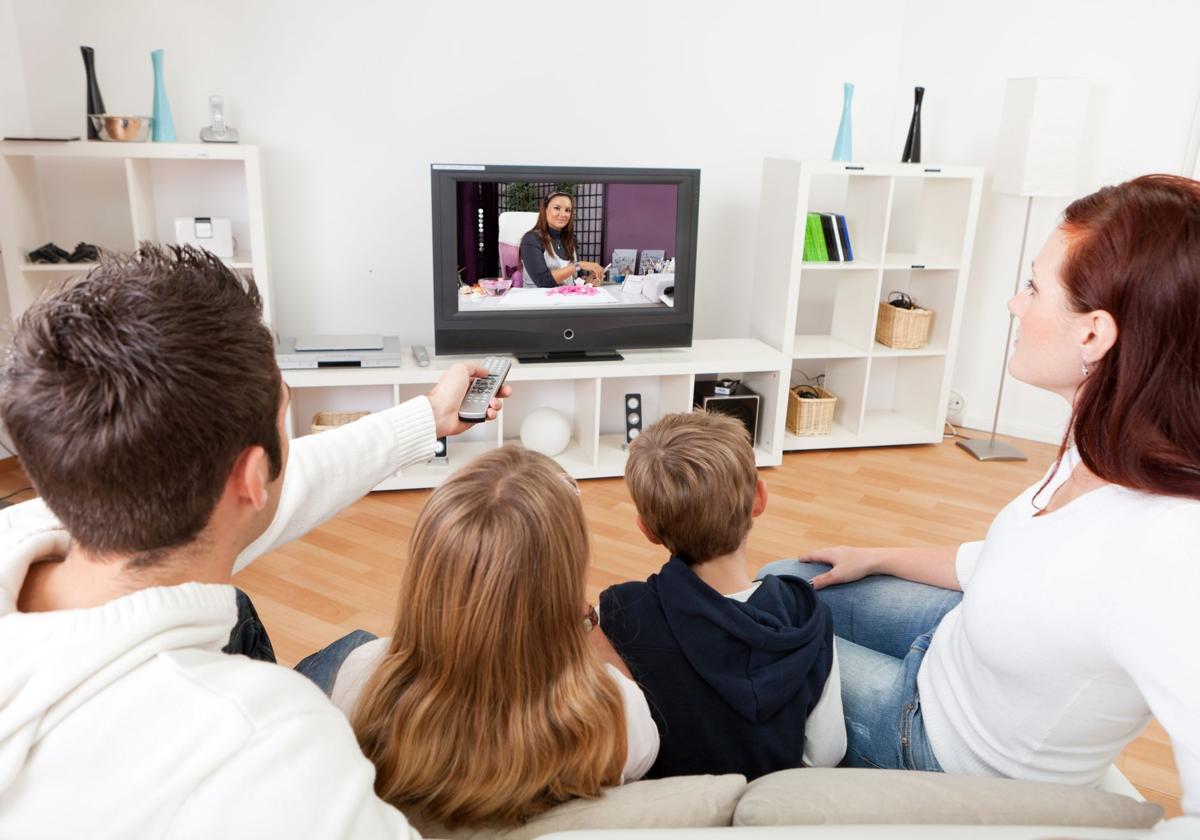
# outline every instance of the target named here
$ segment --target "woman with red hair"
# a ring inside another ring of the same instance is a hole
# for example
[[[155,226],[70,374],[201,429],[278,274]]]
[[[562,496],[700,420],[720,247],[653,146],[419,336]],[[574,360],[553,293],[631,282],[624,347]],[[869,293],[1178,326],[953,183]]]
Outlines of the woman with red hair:
[[[810,578],[834,613],[849,743],[846,763],[1096,785],[1122,749],[1154,715],[1171,737],[1184,788],[1183,811],[1200,814],[1200,659],[1193,648],[1200,639],[1200,302],[1200,183],[1177,176],[1150,175],[1099,191],[1070,205],[1033,264],[1033,277],[1008,305],[1021,325],[1008,371],[1016,378],[1064,397],[1073,411],[1058,458],[1045,477],[999,512],[984,541],[939,549],[834,548],[772,564],[762,572]]]

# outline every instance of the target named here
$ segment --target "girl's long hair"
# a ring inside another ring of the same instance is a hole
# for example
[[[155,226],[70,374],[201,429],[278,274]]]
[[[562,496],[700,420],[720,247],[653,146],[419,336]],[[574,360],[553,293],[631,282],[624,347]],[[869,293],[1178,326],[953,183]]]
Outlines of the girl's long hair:
[[[1111,314],[1120,330],[1117,340],[1082,383],[1077,394],[1069,429],[1084,464],[1104,481],[1147,492],[1200,499],[1200,182],[1174,175],[1146,175],[1116,186],[1106,187],[1069,205],[1061,226],[1069,244],[1062,277],[1073,311],[1105,310]]]
[[[540,237],[544,250],[549,253],[554,254],[550,236],[550,228],[547,218],[548,205],[555,197],[566,197],[570,200],[572,209],[571,218],[561,232],[561,237],[568,260],[574,259],[576,252],[576,242],[574,230],[575,213],[575,197],[566,192],[554,191],[542,201],[539,209],[538,218],[533,229],[537,231]]]
[[[589,546],[583,511],[573,483],[551,458],[510,445],[477,458],[435,490],[417,520],[402,581],[394,633],[385,658],[366,685],[351,720],[362,749],[377,767],[375,790],[385,800],[447,826],[487,823],[516,824],[572,797],[596,797],[604,786],[619,784],[626,757],[626,728],[621,693],[587,639],[583,619]]]

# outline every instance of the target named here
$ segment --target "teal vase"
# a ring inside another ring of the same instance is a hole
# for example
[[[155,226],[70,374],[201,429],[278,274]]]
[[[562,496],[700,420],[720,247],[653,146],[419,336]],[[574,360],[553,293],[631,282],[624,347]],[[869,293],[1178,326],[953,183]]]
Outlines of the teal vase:
[[[836,161],[850,161],[852,157],[851,120],[851,110],[854,84],[846,82],[844,86],[844,100],[843,109],[835,142],[832,159]]]
[[[166,94],[163,76],[163,49],[158,49],[151,52],[154,80],[152,138],[153,142],[175,142],[176,136],[170,106]]]

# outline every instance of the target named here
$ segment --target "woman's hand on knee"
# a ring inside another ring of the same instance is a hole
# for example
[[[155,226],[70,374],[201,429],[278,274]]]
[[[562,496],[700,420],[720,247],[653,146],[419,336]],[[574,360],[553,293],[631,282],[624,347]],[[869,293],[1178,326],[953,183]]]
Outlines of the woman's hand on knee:
[[[852,582],[876,573],[880,550],[876,549],[844,546],[839,546],[816,550],[798,559],[804,562],[818,562],[832,566],[831,570],[812,578],[811,582],[814,588],[818,590],[828,586]]]

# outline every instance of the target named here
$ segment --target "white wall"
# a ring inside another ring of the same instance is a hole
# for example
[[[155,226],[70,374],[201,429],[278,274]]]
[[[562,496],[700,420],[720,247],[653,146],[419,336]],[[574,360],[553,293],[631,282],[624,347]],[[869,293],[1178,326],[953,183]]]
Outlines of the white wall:
[[[5,26],[4,4],[12,2],[32,126],[42,131],[82,130],[83,80],[78,44],[95,46],[100,83],[109,111],[150,112],[150,49],[165,48],[167,87],[180,140],[193,140],[206,120],[207,94],[225,94],[231,124],[263,148],[278,326],[284,332],[386,332],[413,343],[432,340],[429,164],[434,161],[700,167],[702,172],[696,336],[741,336],[748,331],[761,158],[765,156],[828,157],[841,107],[841,81],[855,81],[854,146],[858,160],[898,160],[916,84],[925,84],[924,161],[988,164],[1007,76],[1050,75],[1089,76],[1096,90],[1080,191],[1147,170],[1180,170],[1200,83],[1193,33],[1200,30],[1200,6],[1179,0],[1148,0],[1137,6],[1110,1],[956,3],[946,0],[710,3],[617,1],[601,4],[459,2],[435,4],[148,0],[70,1],[0,0],[0,27]],[[1024,211],[1020,199],[985,193],[954,388],[966,398],[968,425],[989,426]],[[1014,383],[1006,395],[1002,428],[1044,438],[1059,435],[1066,411],[1051,398]],[[1051,199],[1037,205],[1032,241],[1043,239],[1061,206]]]
[[[909,2],[902,39],[905,46],[899,77],[927,84],[924,129],[930,151],[952,161],[990,164],[992,139],[998,128],[1006,76],[1078,76],[1093,80],[1088,125],[1080,169],[1079,196],[1102,186],[1152,171],[1183,172],[1200,84],[1200,57],[1194,41],[1200,29],[1200,5],[1182,0],[1156,0],[1133,6],[1116,2],[986,3]],[[967,427],[991,428],[1007,324],[1004,307],[1014,288],[1026,200],[990,192],[990,178],[985,187],[953,388],[965,397]],[[1058,442],[1069,412],[1061,399],[1007,378],[1001,416],[1001,431]],[[1026,261],[1032,260],[1069,198],[1034,201]]]
[[[0,136],[18,136],[29,131],[30,125],[22,61],[14,8],[11,0],[0,0]],[[6,290],[3,262],[0,260],[0,343],[6,339],[10,312]],[[0,425],[0,460],[9,456],[12,445],[4,427]]]
[[[0,0],[0,136],[19,136],[28,132],[30,127],[30,117],[27,105],[25,80],[13,0]],[[2,260],[0,263],[0,337],[3,336],[3,324],[8,322],[9,311]],[[0,437],[0,442],[7,444],[7,439]],[[1,249],[6,243],[0,243]]]
[[[16,136],[29,131],[29,116],[21,48],[13,0],[0,0],[0,126],[3,135]]]

